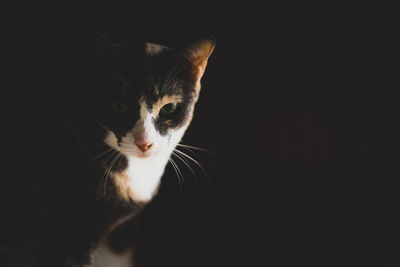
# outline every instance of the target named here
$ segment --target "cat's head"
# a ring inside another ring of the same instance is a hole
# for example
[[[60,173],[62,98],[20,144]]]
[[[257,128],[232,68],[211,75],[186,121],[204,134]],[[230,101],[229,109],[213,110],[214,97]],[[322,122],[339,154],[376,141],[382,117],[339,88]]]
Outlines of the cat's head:
[[[128,156],[143,158],[152,156],[164,151],[172,151],[181,138],[192,118],[195,104],[200,92],[200,82],[206,68],[208,59],[214,48],[215,42],[213,38],[207,37],[195,41],[180,49],[174,49],[150,43],[144,43],[142,47],[138,44],[132,47],[117,45],[105,40],[98,40],[94,50],[98,61],[97,69],[91,81],[91,93],[96,120],[106,131],[104,141],[113,148]]]
[[[96,35],[90,44],[96,59],[96,63],[93,68],[90,89],[93,111],[97,123],[103,131],[103,142],[124,156],[128,164],[121,164],[129,170],[129,166],[136,165],[135,170],[131,170],[131,176],[140,176],[134,186],[136,190],[147,187],[151,180],[155,181],[160,178],[172,152],[181,139],[192,119],[195,104],[199,96],[201,86],[200,82],[206,68],[208,59],[215,47],[215,40],[210,37],[199,39],[180,49],[176,49],[150,43],[144,43],[133,45],[117,45]],[[130,182],[137,178],[130,177]]]

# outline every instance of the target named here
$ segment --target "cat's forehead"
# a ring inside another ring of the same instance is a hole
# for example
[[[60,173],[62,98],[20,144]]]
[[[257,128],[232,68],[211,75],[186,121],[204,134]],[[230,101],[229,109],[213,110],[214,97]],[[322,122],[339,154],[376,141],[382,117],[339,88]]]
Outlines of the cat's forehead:
[[[165,105],[171,103],[190,103],[193,95],[190,88],[186,86],[184,82],[180,80],[173,77],[170,77],[166,79],[150,79],[145,89],[142,93],[139,103],[142,105],[146,105],[148,110],[154,114],[158,114],[159,110]]]
[[[170,62],[146,62],[138,72],[136,68],[131,68],[124,71],[115,72],[120,84],[120,91],[122,95],[130,98],[137,103],[143,102],[150,106],[158,102],[163,99],[174,100],[177,102],[181,102],[190,98],[194,95],[194,90],[188,82],[177,74],[176,66],[175,66]]]
[[[197,96],[193,83],[192,75],[187,64],[182,64],[182,58],[176,49],[169,49],[159,54],[155,54],[152,48],[150,55],[146,53],[145,49],[141,49],[142,53],[135,53],[129,48],[116,55],[116,59],[111,66],[112,70],[110,74],[114,76],[114,86],[107,86],[111,90],[116,90],[114,94],[116,98],[131,105],[140,106],[144,104],[147,106],[149,111],[156,106],[162,105],[159,103],[176,102],[182,102],[191,103]]]
[[[182,87],[188,87],[188,85],[184,80],[177,78],[172,68],[160,68],[154,69],[145,65],[139,71],[138,68],[119,68],[113,72],[114,80],[117,83],[121,93],[126,96],[130,94],[143,96],[147,98],[151,96],[161,97],[166,95],[177,94],[183,94]]]

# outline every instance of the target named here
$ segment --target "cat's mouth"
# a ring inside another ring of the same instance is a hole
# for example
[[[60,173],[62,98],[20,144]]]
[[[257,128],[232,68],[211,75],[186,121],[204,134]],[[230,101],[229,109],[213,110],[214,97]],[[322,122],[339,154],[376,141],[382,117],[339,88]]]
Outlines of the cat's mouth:
[[[154,156],[154,153],[148,152],[142,152],[140,153],[136,153],[135,152],[134,157],[143,158],[148,158],[152,156],[153,154]]]
[[[158,154],[158,151],[153,149],[151,149],[144,151],[139,150],[141,149],[127,150],[121,147],[121,152],[127,156],[130,157],[140,158],[142,159],[149,158]]]

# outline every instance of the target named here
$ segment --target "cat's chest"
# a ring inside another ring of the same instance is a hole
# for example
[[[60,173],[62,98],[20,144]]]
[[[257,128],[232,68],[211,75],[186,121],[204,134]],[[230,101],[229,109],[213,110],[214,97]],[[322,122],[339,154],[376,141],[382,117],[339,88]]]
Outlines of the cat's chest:
[[[127,159],[127,167],[122,171],[117,173],[113,173],[112,177],[116,186],[117,192],[121,198],[128,200],[130,199],[136,202],[147,202],[151,200],[157,190],[165,167],[168,161],[169,155],[163,154],[156,157],[143,158],[129,157]]]

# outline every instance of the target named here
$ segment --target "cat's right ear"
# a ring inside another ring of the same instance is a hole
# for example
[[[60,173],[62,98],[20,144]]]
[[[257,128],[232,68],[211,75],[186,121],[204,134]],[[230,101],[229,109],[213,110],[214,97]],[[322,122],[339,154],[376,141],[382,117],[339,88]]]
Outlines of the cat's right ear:
[[[200,91],[200,81],[205,71],[207,65],[208,59],[212,53],[215,47],[216,41],[214,37],[210,36],[206,36],[197,40],[190,44],[182,51],[182,55],[185,60],[187,68],[191,77],[190,77],[194,84],[196,89]]]
[[[86,48],[90,54],[100,62],[102,63],[108,61],[116,55],[116,47],[118,46],[106,37],[98,32],[90,28],[86,37],[85,44]]]

